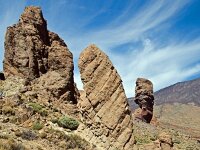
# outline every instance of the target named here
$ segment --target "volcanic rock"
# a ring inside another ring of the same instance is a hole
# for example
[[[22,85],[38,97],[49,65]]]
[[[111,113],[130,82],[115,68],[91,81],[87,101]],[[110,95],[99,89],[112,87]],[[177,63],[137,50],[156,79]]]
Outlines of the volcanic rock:
[[[78,104],[80,109],[83,121],[87,125],[82,130],[82,136],[87,139],[92,143],[96,143],[100,147],[107,150],[116,149],[130,149],[134,144],[134,138],[132,134],[132,127],[133,127],[131,114],[125,93],[123,88],[122,81],[120,77],[107,55],[94,45],[89,45],[81,54],[79,60],[79,67],[82,81],[84,86],[84,91],[81,92],[81,99]]]
[[[74,66],[73,65],[73,58],[72,54],[67,47],[63,40],[56,34],[47,30],[47,23],[43,16],[41,9],[38,7],[29,6],[31,7],[26,7],[17,24],[7,28],[5,39],[5,55],[3,68],[4,68],[5,77],[7,78],[10,76],[17,76],[26,79],[31,82],[35,79],[39,80],[34,82],[47,89],[46,85],[50,84],[55,87],[50,89],[52,94],[53,92],[57,98],[63,97],[64,95],[67,97],[63,98],[75,103],[77,102],[76,95],[76,88],[74,84],[73,73]],[[38,78],[44,76],[45,74],[45,83],[40,81],[44,79],[37,79]],[[56,80],[62,81],[61,86],[52,80],[58,81]],[[46,93],[42,93],[45,95]]]
[[[137,116],[137,118],[139,118],[148,123],[150,123],[151,120],[153,115],[154,96],[153,95],[153,86],[152,82],[147,79],[142,78],[138,78],[136,82],[135,95],[135,103],[138,104],[141,109],[141,111],[140,116]]]

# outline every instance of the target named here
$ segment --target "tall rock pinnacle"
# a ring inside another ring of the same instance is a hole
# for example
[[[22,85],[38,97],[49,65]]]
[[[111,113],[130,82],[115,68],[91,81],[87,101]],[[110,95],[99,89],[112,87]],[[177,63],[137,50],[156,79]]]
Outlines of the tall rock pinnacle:
[[[152,82],[146,79],[142,78],[138,78],[136,82],[135,95],[135,103],[138,104],[141,109],[142,109],[141,112],[140,116],[136,116],[139,118],[148,123],[150,123],[151,120],[153,115],[154,96],[153,95],[153,86]]]
[[[124,149],[129,149],[133,146],[134,142],[134,138],[132,134],[132,119],[127,100],[123,87],[121,78],[120,77],[107,55],[94,45],[89,45],[81,54],[79,60],[79,66],[81,77],[84,87],[84,91],[81,95],[81,99],[78,104],[80,108],[82,116],[84,121],[87,126],[84,130],[85,131],[83,135],[85,138],[101,147],[106,150],[110,150],[115,148],[123,150]],[[92,132],[86,132],[90,130]]]
[[[26,7],[17,24],[7,28],[7,31],[5,37],[5,46],[4,63],[3,67],[5,76],[6,78],[10,76],[16,76],[28,79],[30,82],[46,74],[48,74],[45,76],[52,77],[63,78],[62,87],[57,87],[53,89],[58,91],[56,91],[58,97],[62,97],[60,96],[67,93],[67,98],[74,102],[76,101],[74,97],[75,90],[74,86],[73,71],[74,68],[73,63],[73,58],[72,54],[67,47],[63,40],[56,34],[47,30],[47,25],[46,21],[43,17],[42,10],[38,7],[30,6]],[[51,83],[55,82],[55,79],[51,79]],[[45,83],[40,80],[41,85]],[[48,84],[50,82],[46,81]],[[44,85],[40,86],[43,87]]]

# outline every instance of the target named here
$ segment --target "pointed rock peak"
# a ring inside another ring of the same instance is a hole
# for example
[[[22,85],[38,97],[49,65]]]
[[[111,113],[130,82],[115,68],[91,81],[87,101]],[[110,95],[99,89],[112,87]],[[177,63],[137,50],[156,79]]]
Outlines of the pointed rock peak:
[[[46,22],[44,18],[43,17],[42,11],[40,7],[33,6],[30,6],[26,7],[23,13],[20,18],[19,22],[24,23],[32,24],[36,24],[41,25],[46,24]]]

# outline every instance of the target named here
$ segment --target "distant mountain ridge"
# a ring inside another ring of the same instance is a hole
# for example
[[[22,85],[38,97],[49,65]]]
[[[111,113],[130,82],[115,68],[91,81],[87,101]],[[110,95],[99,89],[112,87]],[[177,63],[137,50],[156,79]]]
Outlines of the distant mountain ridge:
[[[155,105],[160,105],[168,103],[179,103],[186,104],[191,103],[197,106],[200,106],[200,78],[192,80],[189,81],[179,82],[175,84],[162,89],[154,93],[155,101]],[[136,104],[134,102],[134,97],[130,97],[132,98],[128,98],[128,99],[131,109],[133,109],[137,108]]]

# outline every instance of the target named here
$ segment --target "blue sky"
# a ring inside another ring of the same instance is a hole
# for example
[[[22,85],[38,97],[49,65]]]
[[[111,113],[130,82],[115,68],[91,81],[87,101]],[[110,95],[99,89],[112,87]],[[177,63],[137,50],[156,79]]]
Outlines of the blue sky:
[[[3,61],[4,46],[4,37],[7,26],[12,25],[18,21],[20,15],[23,11],[25,6],[33,5],[42,7],[44,17],[47,21],[49,30],[58,33],[65,41],[74,56],[75,70],[75,80],[79,88],[82,88],[77,65],[79,55],[82,50],[90,44],[94,43],[108,55],[122,78],[127,97],[134,96],[135,81],[137,77],[144,77],[153,81],[155,91],[180,81],[189,80],[200,76],[200,0],[124,0],[45,0],[0,0],[0,52],[1,50],[0,60]],[[0,68],[2,71],[2,62]]]

